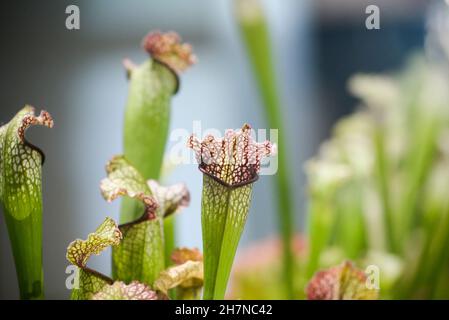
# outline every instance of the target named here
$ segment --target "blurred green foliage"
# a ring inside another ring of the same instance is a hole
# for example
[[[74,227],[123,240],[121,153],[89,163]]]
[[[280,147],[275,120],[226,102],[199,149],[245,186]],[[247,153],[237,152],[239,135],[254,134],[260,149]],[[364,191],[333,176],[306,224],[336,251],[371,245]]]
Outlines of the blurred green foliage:
[[[318,156],[308,162],[306,167],[310,185],[310,221],[309,230],[311,250],[308,263],[308,277],[318,268],[327,265],[326,257],[335,262],[343,258],[359,260],[361,265],[376,265],[380,268],[381,290],[383,298],[449,298],[449,287],[440,289],[440,280],[448,274],[449,261],[445,256],[444,247],[448,244],[449,226],[447,221],[448,201],[442,190],[447,190],[449,186],[449,155],[447,151],[449,122],[449,82],[447,70],[420,57],[414,57],[401,73],[381,76],[367,75],[355,75],[349,83],[350,91],[360,99],[361,105],[359,110],[339,121],[335,127],[331,138],[323,144]]]
[[[248,56],[260,94],[266,119],[269,126],[273,129],[277,129],[280,133],[278,137],[278,168],[275,192],[278,210],[277,211],[279,230],[283,240],[283,268],[282,279],[285,289],[285,298],[293,298],[294,268],[294,263],[292,254],[290,244],[294,231],[294,212],[291,187],[292,183],[289,173],[288,152],[287,142],[284,134],[285,130],[282,112],[282,107],[275,74],[275,62],[272,56],[271,47],[271,42],[268,25],[260,2],[256,0],[236,0],[236,14],[242,39],[247,51]]]
[[[429,62],[424,57],[416,55],[411,58],[402,72],[386,75],[355,75],[349,82],[349,90],[360,99],[360,106],[355,112],[339,120],[333,130],[331,137],[322,144],[318,154],[306,163],[305,167],[308,180],[308,234],[307,249],[301,250],[302,258],[297,261],[298,280],[296,284],[297,298],[302,298],[305,285],[317,270],[338,264],[347,259],[355,261],[360,267],[377,266],[380,272],[380,297],[386,299],[449,299],[449,256],[446,249],[449,245],[449,149],[449,73],[446,65]],[[261,275],[251,271],[251,276],[236,275],[236,282],[239,289],[233,294],[237,297],[254,298],[262,297],[252,285],[251,278],[261,279]],[[274,262],[262,271],[272,274],[279,271]]]

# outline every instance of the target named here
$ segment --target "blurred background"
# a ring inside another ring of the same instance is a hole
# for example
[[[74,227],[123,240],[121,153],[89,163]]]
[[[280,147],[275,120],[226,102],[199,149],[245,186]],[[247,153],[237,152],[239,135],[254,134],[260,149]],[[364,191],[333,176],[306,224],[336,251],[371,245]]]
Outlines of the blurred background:
[[[213,128],[221,130],[237,128],[247,121],[255,128],[266,128],[257,91],[235,21],[233,1],[179,0],[157,1],[140,0],[50,1],[29,2],[21,0],[2,4],[0,12],[0,123],[6,123],[25,103],[48,110],[56,120],[53,130],[33,128],[28,134],[30,140],[45,151],[44,180],[44,261],[46,297],[50,299],[66,299],[70,293],[65,286],[67,262],[65,256],[67,245],[76,238],[84,238],[98,226],[106,215],[118,220],[119,203],[106,204],[99,192],[99,181],[105,176],[104,165],[111,156],[121,153],[123,116],[127,92],[127,82],[121,62],[126,56],[139,63],[147,58],[140,46],[141,39],[151,29],[176,30],[193,48],[200,62],[181,76],[181,89],[173,99],[171,127],[193,131],[193,121],[201,121],[202,129]],[[314,154],[336,119],[352,111],[356,103],[346,90],[346,82],[353,72],[379,72],[400,68],[406,56],[424,46],[425,16],[429,1],[419,0],[323,0],[285,1],[264,0],[263,4],[269,25],[281,94],[286,131],[288,150],[295,193],[296,230],[304,230],[305,200],[305,186],[303,162]],[[176,167],[166,182],[186,182],[192,196],[192,204],[177,217],[178,244],[201,247],[200,201],[201,197],[201,177],[195,164]],[[273,178],[265,175],[255,186],[252,206],[240,247],[275,234],[277,229],[272,198]],[[0,215],[0,299],[17,299],[18,295],[14,266],[3,215]],[[65,28],[65,9],[71,3],[80,7],[81,29],[70,31]],[[365,25],[365,9],[371,3],[380,7],[381,30],[366,30]],[[90,267],[106,273],[110,272],[110,257],[107,253],[89,260]]]

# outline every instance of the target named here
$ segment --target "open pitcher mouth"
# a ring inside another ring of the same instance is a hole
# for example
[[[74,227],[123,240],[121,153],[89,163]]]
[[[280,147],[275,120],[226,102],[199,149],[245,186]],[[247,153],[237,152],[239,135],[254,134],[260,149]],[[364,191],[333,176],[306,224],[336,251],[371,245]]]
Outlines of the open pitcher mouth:
[[[227,130],[223,138],[216,138],[210,135],[205,137],[202,141],[198,140],[194,135],[191,135],[186,145],[195,152],[196,159],[199,164],[198,167],[200,171],[224,186],[231,188],[237,188],[255,182],[259,177],[261,161],[264,157],[272,156],[276,151],[276,146],[268,141],[261,143],[256,142],[251,135],[251,125],[245,124],[240,130]]]
[[[232,189],[238,188],[255,182],[259,179],[259,175],[254,171],[251,179],[233,184],[230,184],[215,176],[207,171],[202,164],[198,164],[198,169],[204,174],[211,178],[215,181],[224,186],[227,188]]]
[[[192,46],[187,43],[183,43],[181,37],[175,32],[167,32],[163,33],[159,31],[155,31],[149,33],[142,41],[142,46],[154,60],[171,70],[176,79],[176,85],[173,94],[176,94],[179,89],[179,74],[183,72],[191,66],[196,63],[197,59],[193,52]]]
[[[35,151],[39,153],[41,158],[41,165],[43,165],[45,161],[45,154],[42,149],[33,144],[26,139],[26,132],[29,127],[33,125],[40,125],[45,126],[49,128],[53,128],[54,122],[52,116],[46,110],[42,110],[38,116],[35,115],[35,108],[31,106],[27,106],[23,109],[28,111],[27,112],[20,121],[21,121],[21,126],[17,129],[17,133],[21,142],[26,146]]]

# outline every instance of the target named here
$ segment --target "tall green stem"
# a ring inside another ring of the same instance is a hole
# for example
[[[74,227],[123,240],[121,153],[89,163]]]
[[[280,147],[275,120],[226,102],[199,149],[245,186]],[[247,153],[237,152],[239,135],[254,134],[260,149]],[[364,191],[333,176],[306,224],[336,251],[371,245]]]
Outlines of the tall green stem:
[[[309,254],[306,273],[306,278],[310,279],[319,266],[319,261],[321,253],[328,243],[330,238],[332,228],[335,218],[335,212],[333,212],[331,203],[328,195],[313,195],[310,200],[309,229]]]
[[[271,50],[271,46],[268,29],[260,4],[256,1],[239,1],[237,6],[240,31],[259,87],[264,106],[266,118],[270,127],[279,129],[278,143],[279,147],[278,156],[278,166],[276,194],[278,201],[278,209],[279,225],[283,243],[283,271],[284,281],[288,298],[293,298],[294,294],[294,290],[293,286],[294,280],[294,264],[291,246],[291,241],[294,230],[294,221],[291,194],[291,183],[288,168],[288,164],[286,151],[287,147],[285,139],[285,132],[282,119],[281,107],[276,82],[275,71]]]
[[[403,226],[401,231],[403,232],[402,236],[407,235],[413,230],[420,218],[417,214],[417,209],[419,205],[420,196],[423,187],[430,173],[437,149],[436,143],[441,126],[440,119],[423,115],[421,115],[419,125],[415,129],[413,133],[414,138],[412,146],[405,165],[408,173],[405,183],[405,190],[398,213],[402,220]]]
[[[373,136],[376,161],[375,161],[377,173],[377,182],[382,205],[383,217],[386,230],[386,237],[388,249],[396,254],[399,249],[397,243],[395,233],[395,221],[393,220],[393,216],[391,208],[389,181],[389,164],[385,153],[384,136],[380,128],[376,128],[374,134],[374,138]]]

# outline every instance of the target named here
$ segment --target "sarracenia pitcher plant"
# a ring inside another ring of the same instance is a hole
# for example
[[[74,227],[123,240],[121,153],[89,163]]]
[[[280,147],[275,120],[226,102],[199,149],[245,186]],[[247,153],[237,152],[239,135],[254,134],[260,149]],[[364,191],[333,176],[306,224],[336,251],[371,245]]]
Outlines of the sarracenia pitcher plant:
[[[178,249],[173,252],[172,259],[176,265],[165,270],[161,270],[153,280],[148,281],[148,276],[155,273],[149,270],[154,263],[150,261],[151,255],[147,255],[150,241],[145,241],[142,230],[147,231],[152,227],[145,223],[146,218],[125,227],[119,226],[110,218],[106,218],[100,226],[84,240],[78,239],[72,242],[67,249],[67,260],[78,268],[73,283],[72,300],[167,300],[169,290],[174,289],[178,293],[178,297],[182,299],[195,298],[201,290],[203,282],[203,269],[202,256],[198,251],[185,248]],[[112,246],[114,257],[123,258],[122,254],[128,254],[133,258],[123,260],[124,264],[120,266],[120,271],[112,278],[88,267],[87,263],[90,257],[94,254],[98,255],[109,246]],[[135,251],[127,251],[132,248],[130,244],[134,244]],[[149,266],[145,267],[142,262],[148,263]],[[151,233],[148,232],[148,238],[152,238]],[[143,282],[135,279],[142,278]]]
[[[151,57],[140,65],[136,65],[129,60],[125,60],[124,64],[129,78],[129,93],[125,111],[124,132],[124,154],[131,165],[135,167],[145,180],[150,179],[159,180],[169,128],[171,99],[178,89],[179,85],[178,74],[185,70],[196,61],[189,44],[181,43],[180,37],[174,32],[163,33],[154,32],[147,35],[141,44]],[[140,201],[129,199],[123,199],[122,204],[120,222],[127,223],[140,217],[143,207]],[[165,233],[166,261],[174,247],[174,228],[172,218],[164,220]]]
[[[163,220],[189,204],[190,198],[189,193],[184,184],[177,184],[170,187],[163,187],[153,180],[145,181],[139,172],[122,156],[116,156],[106,166],[108,177],[101,181],[101,193],[107,201],[111,201],[120,196],[125,196],[140,201],[144,207],[139,218],[125,224],[120,225],[119,228],[124,237],[120,244],[113,248],[113,278],[128,282],[135,280],[151,286],[165,266],[164,251]]]
[[[19,285],[21,299],[40,299],[44,298],[42,259],[42,213],[43,209],[42,200],[42,164],[44,160],[44,154],[40,149],[28,142],[25,138],[25,133],[28,128],[33,125],[53,126],[53,120],[48,112],[42,111],[39,116],[35,115],[33,107],[27,106],[20,110],[10,122],[0,127],[0,199],[6,222],[13,253]]]
[[[217,139],[212,136],[207,136],[202,142],[192,135],[188,142],[188,146],[194,150],[200,169],[203,175],[202,210],[202,226],[204,261],[204,299],[223,299],[225,293],[230,272],[239,240],[243,231],[250,205],[253,183],[257,180],[262,158],[272,155],[275,147],[268,141],[261,143],[256,143],[251,136],[251,129],[250,125],[244,125],[242,129],[236,131],[228,130],[223,139]]]

